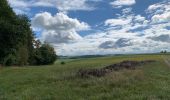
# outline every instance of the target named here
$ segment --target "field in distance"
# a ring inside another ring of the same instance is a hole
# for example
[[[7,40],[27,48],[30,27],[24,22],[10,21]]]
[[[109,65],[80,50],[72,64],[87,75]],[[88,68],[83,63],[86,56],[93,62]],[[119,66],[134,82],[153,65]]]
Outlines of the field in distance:
[[[63,59],[56,61],[55,65],[44,66],[12,67],[0,68],[0,100],[166,100],[170,99],[170,55],[165,55],[154,54],[150,55],[125,55],[115,56],[87,58],[67,59]],[[108,65],[120,62],[125,60],[131,60],[135,61],[148,60],[156,60],[156,62],[148,64],[141,66],[134,70],[127,70],[125,69],[117,71],[114,71],[102,77],[95,77],[83,78],[79,77],[76,73],[77,73],[79,69],[100,68],[104,67]]]

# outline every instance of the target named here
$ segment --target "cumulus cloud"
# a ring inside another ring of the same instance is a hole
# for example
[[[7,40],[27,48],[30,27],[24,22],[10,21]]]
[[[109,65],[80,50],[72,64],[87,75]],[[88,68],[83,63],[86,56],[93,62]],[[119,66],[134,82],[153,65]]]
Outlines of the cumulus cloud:
[[[152,16],[156,15],[160,15],[164,14],[164,12],[160,13],[155,13],[155,11],[153,11],[147,12],[148,16],[144,17],[144,16],[137,14],[132,13],[132,8],[127,8],[122,10],[122,15],[121,15],[116,18],[108,19],[104,22],[104,26],[107,28],[105,30],[100,32],[101,33],[96,33],[90,34],[84,37],[80,37],[83,39],[76,39],[79,41],[70,43],[72,42],[63,41],[64,40],[70,40],[66,37],[62,39],[62,42],[67,44],[59,44],[57,43],[61,43],[59,39],[53,35],[50,36],[52,36],[50,40],[53,40],[52,37],[55,37],[55,44],[54,44],[58,54],[67,55],[71,55],[102,54],[108,54],[115,53],[113,54],[126,53],[147,53],[158,52],[164,49],[166,49],[170,50],[169,43],[169,32],[170,31],[165,28],[170,25],[170,23],[169,22],[158,24],[153,24]],[[56,31],[47,31],[52,33],[49,34],[56,34]],[[166,7],[166,12],[168,12],[167,7],[163,6]],[[137,31],[131,31],[129,30],[139,30]],[[78,31],[77,27],[76,29],[75,28],[76,32]],[[157,8],[152,8],[153,10]],[[140,27],[142,29],[139,31]],[[45,35],[47,36],[45,37],[51,37],[49,36]],[[80,20],[79,23],[81,23]]]
[[[134,0],[117,0],[110,3],[114,8],[120,8],[124,6],[130,6],[135,4],[137,2]]]
[[[159,13],[160,14],[151,11],[148,13],[148,17],[151,17],[151,20],[147,19],[144,17],[140,15],[136,15],[132,13],[130,8],[127,8],[122,10],[122,16],[118,16],[118,18],[107,19],[105,22],[105,26],[108,26],[107,30],[105,32],[101,33],[99,35],[89,36],[94,38],[93,39],[98,36],[98,38],[101,38],[97,40],[104,40],[103,38],[107,39],[104,41],[100,41],[99,47],[99,51],[102,51],[103,53],[102,49],[103,49],[109,53],[113,52],[116,53],[144,53],[159,52],[160,50],[167,49],[169,50],[170,49],[169,45],[170,41],[170,36],[169,31],[166,27],[170,25],[169,21],[167,21],[169,17],[164,15],[163,19],[164,19],[166,23],[157,24],[153,24],[153,20],[152,19],[154,15],[160,15],[165,14],[165,12]],[[170,4],[164,2],[164,7],[166,12],[170,12],[169,11],[167,6]],[[157,9],[155,6],[155,8],[150,7],[150,11],[152,8],[152,10]],[[115,27],[119,27],[117,26],[122,27],[117,30]],[[130,33],[132,32],[129,30],[138,30]],[[142,30],[138,31],[140,28]],[[169,14],[167,13],[166,13],[167,15]]]
[[[54,43],[62,43],[74,40],[78,40],[81,39],[81,36],[76,32],[89,29],[89,25],[86,23],[78,21],[80,20],[74,19],[73,19],[62,13],[57,13],[57,14],[53,16],[49,13],[47,12],[43,12],[45,13],[40,13],[35,15],[35,16],[32,20],[32,26],[35,28],[41,29],[43,31],[42,34],[42,39],[47,42]]]
[[[21,12],[20,13],[29,11],[31,7],[49,7],[56,8],[60,11],[56,15],[52,15],[47,12],[40,13],[35,15],[32,19],[32,27],[36,30],[42,32],[41,37],[42,40],[52,44],[55,48],[58,55],[80,55],[101,54],[105,54],[140,53],[147,53],[158,52],[164,49],[170,50],[170,34],[167,28],[170,24],[169,20],[170,4],[168,0],[164,0],[159,3],[154,4],[149,6],[146,12],[146,17],[132,12],[136,9],[129,7],[137,2],[134,0],[112,0],[111,5],[116,8],[122,7],[126,9],[119,9],[123,12],[113,18],[107,19],[102,23],[102,30],[96,30],[100,33],[91,33],[85,36],[80,36],[78,33],[81,31],[87,30],[91,27],[86,23],[74,18],[70,18],[66,13],[70,11],[83,10],[89,11],[95,9],[95,6],[90,2],[97,2],[102,0],[9,0],[11,4],[17,12]]]
[[[170,46],[169,30],[165,27],[170,26],[170,23],[167,21],[166,23],[154,24],[152,18],[155,18],[152,16],[158,15],[167,14],[168,14],[169,10],[168,5],[170,5],[166,2],[162,3],[158,3],[155,7],[149,7],[146,13],[149,15],[145,17],[144,16],[137,14],[132,13],[132,8],[126,8],[122,10],[122,15],[120,15],[116,18],[107,19],[104,23],[104,25],[106,28],[105,30],[100,32],[101,33],[95,33],[85,36],[81,41],[70,44],[67,44],[60,46],[63,49],[59,51],[62,55],[63,53],[61,52],[65,52],[69,53],[66,55],[72,55],[79,54],[83,55],[88,54],[110,54],[115,53],[113,54],[132,53],[148,53],[159,52],[162,50],[167,49],[165,50],[170,50]],[[67,47],[71,48],[71,54],[67,51]],[[160,7],[164,9],[163,12],[159,11]],[[165,20],[169,17],[164,17]],[[158,4],[162,4],[159,7]],[[131,31],[129,30],[137,30],[135,31]],[[119,6],[114,6],[117,7]]]

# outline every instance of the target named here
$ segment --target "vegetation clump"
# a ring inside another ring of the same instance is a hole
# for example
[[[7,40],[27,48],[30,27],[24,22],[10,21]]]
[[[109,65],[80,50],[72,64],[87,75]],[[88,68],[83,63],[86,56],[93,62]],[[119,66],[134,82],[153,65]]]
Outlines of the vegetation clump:
[[[63,60],[61,63],[61,65],[65,65],[66,64]]]
[[[33,58],[33,65],[44,65],[53,64],[55,62],[56,58],[57,58],[56,53],[53,47],[48,44],[44,44],[38,48],[35,49],[35,52]]]
[[[166,50],[163,50],[159,53],[164,54],[168,53],[167,52]]]
[[[103,68],[97,69],[81,69],[78,71],[78,75],[82,77],[87,77],[91,76],[100,77],[104,76],[108,73],[112,72],[113,71],[117,71],[123,69],[134,69],[138,66],[139,66],[150,63],[155,62],[154,60],[147,60],[145,61],[122,61],[122,62],[110,65]]]

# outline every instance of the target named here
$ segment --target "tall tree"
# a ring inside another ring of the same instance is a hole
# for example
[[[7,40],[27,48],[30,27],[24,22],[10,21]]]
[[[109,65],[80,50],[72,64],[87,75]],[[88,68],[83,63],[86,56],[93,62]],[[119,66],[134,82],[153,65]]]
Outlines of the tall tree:
[[[31,25],[29,19],[24,15],[17,15],[13,12],[12,8],[11,8],[6,0],[1,0],[0,3],[0,39],[0,63],[7,65],[19,64],[21,61],[19,60],[22,60],[20,56],[19,58],[19,55],[23,55],[18,53],[22,53],[24,52],[20,50],[24,50],[25,55],[30,55],[26,58],[30,58],[32,54],[33,50],[33,42],[32,44],[33,38],[33,33],[31,29],[30,28]],[[25,62],[27,61],[22,61]]]
[[[15,47],[16,41],[16,36],[15,38],[16,32],[16,28],[15,24],[17,24],[17,18],[11,7],[9,5],[7,1],[5,0],[1,0],[0,3],[0,27],[1,25],[0,30],[0,54],[1,52],[0,57],[0,62],[3,63],[3,61],[6,59],[4,58],[8,59],[8,58],[12,56],[10,55],[15,55],[16,51]]]
[[[20,44],[19,43],[20,47],[19,48],[21,47],[26,49],[24,50],[23,48],[22,51],[23,49],[28,56],[28,60],[26,60],[30,63],[31,63],[34,51],[33,43],[34,39],[34,35],[30,27],[31,27],[30,21],[26,15],[18,15],[19,21],[20,25],[19,23],[21,31],[22,32],[17,32],[20,33],[21,33],[19,37],[20,37],[20,42],[19,40]]]

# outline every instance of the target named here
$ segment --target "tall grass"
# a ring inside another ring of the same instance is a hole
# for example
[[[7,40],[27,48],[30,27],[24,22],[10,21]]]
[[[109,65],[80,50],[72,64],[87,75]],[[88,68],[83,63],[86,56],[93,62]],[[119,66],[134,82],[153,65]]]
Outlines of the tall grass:
[[[169,95],[170,91],[170,69],[162,59],[161,55],[129,55],[127,56],[105,57],[99,58],[95,58],[76,60],[67,60],[65,65],[60,64],[61,61],[57,61],[55,65],[47,66],[40,66],[24,67],[0,68],[0,100],[168,100],[170,97]],[[86,78],[77,77],[76,72],[81,68],[98,68],[118,62],[125,60],[146,60],[148,59],[157,60],[157,62],[148,65],[142,66],[135,70],[127,70],[115,71],[103,77],[99,78],[94,77]]]

